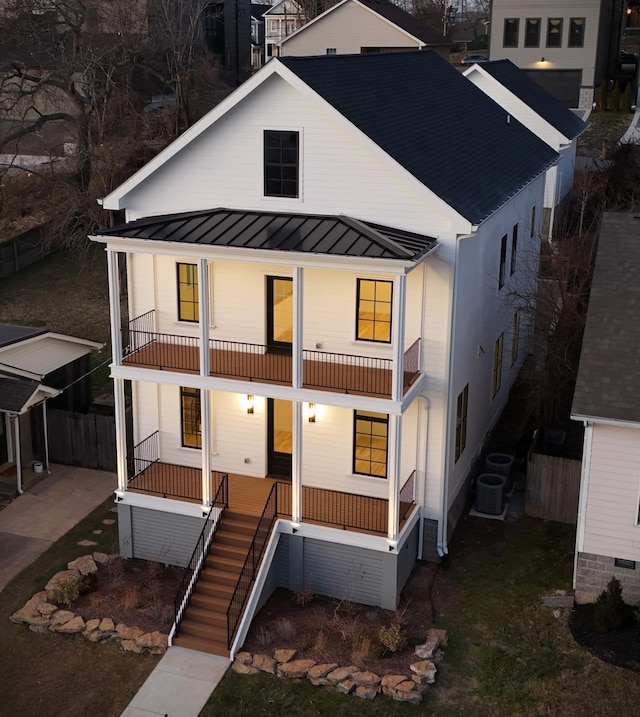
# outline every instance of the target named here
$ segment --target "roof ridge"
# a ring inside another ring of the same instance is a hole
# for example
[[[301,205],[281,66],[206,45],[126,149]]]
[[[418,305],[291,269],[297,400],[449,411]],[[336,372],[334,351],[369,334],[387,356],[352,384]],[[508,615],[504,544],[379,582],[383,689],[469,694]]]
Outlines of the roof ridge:
[[[384,236],[378,232],[369,224],[363,221],[347,215],[338,215],[341,220],[351,227],[357,229],[368,236],[373,242],[388,250],[398,252],[411,259],[412,254],[406,249],[387,237]]]

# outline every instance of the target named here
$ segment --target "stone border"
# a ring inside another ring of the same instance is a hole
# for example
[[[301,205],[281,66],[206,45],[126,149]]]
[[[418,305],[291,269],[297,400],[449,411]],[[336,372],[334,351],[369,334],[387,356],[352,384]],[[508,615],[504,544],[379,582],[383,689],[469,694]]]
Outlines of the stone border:
[[[381,676],[353,665],[340,666],[336,663],[318,663],[310,659],[297,659],[297,649],[276,649],[273,657],[258,653],[238,652],[231,669],[240,674],[255,674],[261,671],[281,677],[296,680],[308,679],[313,685],[333,687],[343,694],[352,694],[362,699],[372,700],[379,694],[384,694],[396,701],[415,703],[421,702],[430,685],[434,683],[437,670],[436,664],[443,660],[443,654],[439,647],[447,645],[447,634],[445,630],[429,629],[425,644],[415,647],[415,655],[421,659],[409,665],[410,677],[405,674],[389,674]]]
[[[95,643],[107,640],[117,640],[124,651],[140,654],[146,653],[154,655],[164,654],[167,648],[168,636],[159,631],[145,632],[137,627],[130,627],[122,623],[115,624],[111,617],[93,618],[86,621],[79,615],[61,608],[53,602],[55,591],[60,584],[72,580],[77,580],[82,576],[97,572],[97,563],[106,564],[123,558],[119,555],[110,555],[96,552],[91,555],[82,556],[68,563],[67,569],[54,574],[42,591],[36,593],[17,611],[12,614],[9,619],[16,624],[27,624],[31,631],[39,633],[50,631],[65,634],[80,634],[89,641]]]

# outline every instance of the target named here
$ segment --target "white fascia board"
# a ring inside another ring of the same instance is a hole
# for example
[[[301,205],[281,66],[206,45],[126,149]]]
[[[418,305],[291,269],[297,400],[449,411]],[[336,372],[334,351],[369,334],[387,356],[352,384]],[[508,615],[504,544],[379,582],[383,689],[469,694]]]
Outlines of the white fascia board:
[[[0,362],[0,375],[4,373],[14,377],[19,377],[34,380],[40,381],[43,377],[41,374],[37,374],[5,363]]]
[[[389,543],[386,537],[373,535],[313,524],[304,522],[304,517],[300,523],[294,523],[290,520],[279,518],[278,531],[283,534],[294,534],[301,537],[315,539],[333,543],[368,549],[379,552],[389,552]]]
[[[197,138],[221,117],[233,108],[269,77],[278,71],[279,63],[271,61],[266,64],[211,110],[140,169],[105,197],[101,200],[103,209],[118,210],[126,208],[125,199],[127,194],[134,189],[191,142]]]
[[[90,340],[51,332],[52,333],[47,334],[46,336],[68,342],[86,346],[92,349],[98,350],[104,347],[105,343],[98,342]]]
[[[109,250],[138,254],[147,254],[184,257],[205,258],[211,261],[235,261],[253,264],[261,264],[344,271],[366,271],[370,273],[385,275],[394,274],[400,275],[408,273],[417,263],[413,260],[388,259],[369,257],[343,257],[297,252],[279,252],[275,250],[240,248],[236,247],[220,247],[189,243],[160,241],[93,235],[89,239],[98,242],[104,242]],[[425,255],[426,256],[434,251],[436,247]]]
[[[304,30],[317,22],[326,15],[352,0],[342,0],[329,8],[309,22],[303,25],[291,34],[286,37],[278,43],[275,44],[281,48],[288,40],[295,37]],[[266,15],[271,11],[269,10],[263,14]]]
[[[130,365],[111,365],[110,377],[133,381],[148,382],[158,384],[181,386],[187,386],[193,388],[237,394],[246,394],[250,393],[263,397],[318,404],[343,408],[357,408],[361,410],[398,415],[402,414],[402,404],[386,398],[366,396],[303,388],[297,389],[287,385],[280,385],[230,378],[210,377],[157,369],[137,368]]]
[[[153,510],[194,517],[203,518],[204,514],[203,508],[201,504],[163,498],[142,493],[137,493],[126,490],[125,492],[114,491],[116,495],[116,504],[128,505]]]
[[[571,420],[582,422],[585,424],[591,423],[619,427],[636,429],[640,429],[640,422],[611,419],[595,416],[591,416],[572,413],[570,416]]]
[[[44,401],[57,396],[63,392],[57,389],[54,389],[45,385],[40,385],[31,397],[24,405],[21,413],[25,413],[36,405]]]
[[[493,94],[485,93],[489,97],[506,111],[513,115],[523,126],[557,151],[562,145],[571,144],[571,140],[568,138],[553,125],[518,97],[510,90],[496,79],[479,64],[475,64],[469,69],[464,71],[463,75],[469,79],[469,76],[474,73],[480,74],[489,80],[496,88],[499,87],[508,93],[513,103],[513,109],[505,107],[499,102]],[[546,130],[544,134],[539,135],[534,132],[519,118],[518,113],[528,111],[534,113],[544,123]],[[480,90],[484,91],[481,87],[477,86]]]

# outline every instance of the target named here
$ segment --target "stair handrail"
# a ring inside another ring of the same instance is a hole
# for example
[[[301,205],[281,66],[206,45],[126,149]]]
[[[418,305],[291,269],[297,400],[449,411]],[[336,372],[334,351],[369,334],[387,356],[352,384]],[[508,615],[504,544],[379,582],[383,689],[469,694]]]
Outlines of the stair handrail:
[[[227,611],[227,625],[228,647],[230,649],[244,610],[270,535],[277,518],[277,495],[278,483],[274,483],[266,501],[245,560],[232,594]]]
[[[228,507],[228,474],[223,474],[222,479],[216,493],[197,542],[177,591],[174,603],[174,623],[169,636],[169,642],[177,630],[202,569],[209,548],[217,530],[220,521],[215,519]],[[220,509],[220,513],[214,509]]]

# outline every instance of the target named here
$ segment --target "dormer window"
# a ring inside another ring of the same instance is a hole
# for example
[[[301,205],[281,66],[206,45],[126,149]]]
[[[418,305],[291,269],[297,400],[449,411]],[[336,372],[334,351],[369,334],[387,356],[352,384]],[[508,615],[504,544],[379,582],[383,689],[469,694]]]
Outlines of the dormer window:
[[[264,130],[264,196],[299,198],[299,133],[294,131],[284,131]]]

